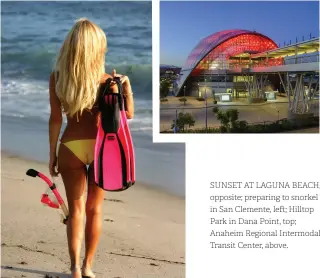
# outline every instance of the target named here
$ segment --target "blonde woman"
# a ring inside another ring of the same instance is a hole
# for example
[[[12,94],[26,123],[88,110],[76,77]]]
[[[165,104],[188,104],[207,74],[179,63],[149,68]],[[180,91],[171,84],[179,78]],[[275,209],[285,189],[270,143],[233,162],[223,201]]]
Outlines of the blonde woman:
[[[49,121],[50,159],[49,165],[50,175],[55,176],[61,174],[65,188],[70,213],[67,225],[67,235],[71,266],[72,277],[95,277],[92,271],[93,258],[96,251],[100,235],[102,222],[102,203],[104,199],[104,190],[95,185],[93,163],[95,141],[99,116],[97,100],[100,89],[108,78],[119,77],[122,83],[127,104],[127,117],[132,119],[134,109],[131,86],[128,78],[113,72],[111,76],[105,73],[104,69],[105,61],[105,54],[107,50],[107,42],[105,34],[101,28],[87,19],[80,19],[73,26],[62,45],[55,67],[55,71],[51,74],[49,88],[51,113]],[[61,142],[57,156],[57,147],[62,121],[62,111],[67,115],[67,125],[61,138]],[[80,254],[81,244],[83,236],[83,229],[85,233],[85,255],[81,269]],[[117,87],[113,84],[113,91],[117,93]],[[86,215],[85,229],[83,227],[83,220]]]

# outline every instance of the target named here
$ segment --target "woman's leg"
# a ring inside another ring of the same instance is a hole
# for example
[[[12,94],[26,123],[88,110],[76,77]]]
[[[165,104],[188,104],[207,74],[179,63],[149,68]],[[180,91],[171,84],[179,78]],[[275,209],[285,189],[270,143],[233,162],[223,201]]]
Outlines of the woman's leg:
[[[96,251],[100,237],[102,221],[102,206],[104,198],[104,190],[97,186],[94,181],[94,174],[93,163],[89,166],[88,175],[88,190],[86,206],[86,216],[85,239],[85,257],[83,263],[83,274],[90,274],[94,255]]]
[[[67,225],[67,234],[69,251],[71,263],[71,268],[73,270],[73,277],[80,277],[80,269],[75,267],[80,266],[80,258],[81,246],[83,235],[83,224],[85,209],[85,189],[87,177],[87,173],[85,165],[65,146],[61,143],[59,151],[58,160],[59,171],[61,174],[65,188],[68,203],[69,215]]]

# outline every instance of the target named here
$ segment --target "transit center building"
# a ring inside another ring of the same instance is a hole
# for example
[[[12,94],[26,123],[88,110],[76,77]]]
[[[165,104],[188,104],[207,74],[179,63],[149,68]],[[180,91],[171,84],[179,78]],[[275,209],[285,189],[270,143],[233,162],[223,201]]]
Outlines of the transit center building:
[[[254,31],[235,29],[237,30],[227,30],[215,33],[203,39],[194,47],[181,70],[178,83],[177,96],[191,96],[203,98],[212,97],[218,101],[232,101],[232,98],[239,98],[243,97],[251,99],[262,100],[269,96],[266,93],[273,92],[273,98],[280,90],[285,91],[284,85],[285,81],[281,80],[286,78],[283,72],[271,71],[263,72],[258,70],[255,74],[253,69],[264,68],[276,68],[287,63],[297,63],[298,54],[302,56],[308,52],[318,51],[320,43],[316,40],[310,40],[305,43],[289,45],[279,48],[277,44],[270,38],[260,33]],[[286,80],[290,81],[291,75]]]

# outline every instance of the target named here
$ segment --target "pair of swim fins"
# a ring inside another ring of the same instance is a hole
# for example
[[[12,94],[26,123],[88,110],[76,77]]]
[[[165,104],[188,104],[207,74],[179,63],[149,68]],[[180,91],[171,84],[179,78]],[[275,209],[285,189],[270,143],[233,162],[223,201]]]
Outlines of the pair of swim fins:
[[[97,185],[107,191],[122,191],[132,186],[135,182],[135,161],[133,143],[127,120],[125,108],[125,99],[123,95],[121,80],[117,78],[113,79],[109,78],[101,89],[99,99],[100,121],[98,125],[98,131],[96,139],[94,164],[95,174],[95,181]],[[111,90],[111,81],[115,81],[118,88],[118,93],[113,93]]]

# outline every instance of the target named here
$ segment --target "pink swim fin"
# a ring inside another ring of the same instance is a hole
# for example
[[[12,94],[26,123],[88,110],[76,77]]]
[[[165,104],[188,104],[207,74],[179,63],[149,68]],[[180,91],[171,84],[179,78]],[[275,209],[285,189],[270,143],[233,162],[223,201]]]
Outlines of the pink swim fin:
[[[134,174],[134,161],[132,140],[130,135],[130,141],[128,141],[127,133],[125,126],[127,119],[123,117],[123,112],[125,115],[122,88],[117,82],[119,89],[119,93],[114,93],[110,92],[110,85],[111,79],[108,79],[105,85],[99,101],[99,106],[101,114],[96,140],[94,165],[95,173],[95,180],[96,184],[105,190],[110,191],[121,191],[128,188],[134,184],[134,179],[132,179],[132,171]]]

